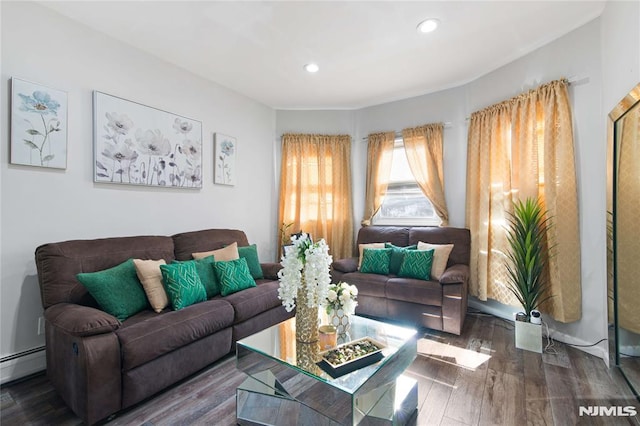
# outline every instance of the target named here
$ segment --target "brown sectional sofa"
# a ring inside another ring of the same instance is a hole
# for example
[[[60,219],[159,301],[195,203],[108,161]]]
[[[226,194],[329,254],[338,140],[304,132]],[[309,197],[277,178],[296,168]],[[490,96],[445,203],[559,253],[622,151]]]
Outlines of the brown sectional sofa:
[[[36,248],[35,256],[46,325],[47,374],[53,385],[72,410],[86,423],[91,424],[133,405],[214,362],[232,351],[237,340],[291,317],[294,313],[287,313],[277,296],[279,263],[261,263],[265,279],[256,280],[257,286],[224,297],[219,296],[177,311],[168,308],[157,314],[149,308],[121,322],[99,308],[96,302],[76,278],[77,273],[105,270],[132,258],[144,259],[189,260],[192,253],[214,250],[235,242],[241,247],[249,244],[244,232],[237,230],[211,229],[168,236],[143,236],[71,241],[46,244]]]
[[[357,244],[385,242],[401,247],[418,244],[419,241],[434,244],[454,244],[446,268],[439,281],[427,281],[390,275],[381,275],[359,272],[358,267],[358,257],[336,260],[332,265],[332,282],[344,281],[357,286],[359,292],[356,314],[411,323],[417,326],[440,330],[459,335],[466,315],[470,256],[470,233],[468,229],[449,227],[414,227],[368,226],[359,229]]]

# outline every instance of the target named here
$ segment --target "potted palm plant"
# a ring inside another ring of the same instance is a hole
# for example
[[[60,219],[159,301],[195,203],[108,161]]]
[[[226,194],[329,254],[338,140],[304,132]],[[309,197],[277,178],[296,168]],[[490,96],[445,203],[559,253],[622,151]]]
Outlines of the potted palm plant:
[[[524,316],[515,322],[516,336],[516,347],[542,353],[542,333],[539,321],[535,324],[531,323],[532,311],[536,314],[536,310],[539,305],[551,297],[547,291],[547,279],[545,271],[548,260],[548,252],[546,248],[546,234],[550,223],[546,213],[539,201],[533,198],[528,198],[523,201],[518,200],[514,204],[514,210],[508,220],[507,238],[510,250],[507,254],[508,287],[522,305],[524,309]]]

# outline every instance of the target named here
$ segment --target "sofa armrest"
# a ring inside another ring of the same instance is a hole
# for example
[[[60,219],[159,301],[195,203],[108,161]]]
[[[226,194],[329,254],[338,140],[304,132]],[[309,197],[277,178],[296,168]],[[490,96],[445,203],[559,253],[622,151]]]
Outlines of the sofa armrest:
[[[335,261],[331,265],[333,269],[340,272],[347,273],[356,272],[358,268],[358,257],[353,257],[351,258],[346,258]]]
[[[440,278],[440,284],[444,285],[461,283],[465,284],[468,282],[470,271],[469,266],[464,264],[455,264],[450,267],[446,269],[443,273]]]
[[[111,315],[101,310],[85,306],[69,303],[59,303],[48,308],[45,312],[45,320],[53,327],[57,328],[70,335],[79,337],[83,337],[113,332],[123,324],[120,321]]]
[[[47,376],[55,389],[75,414],[87,424],[93,424],[120,410],[122,406],[122,381],[121,350],[118,338],[114,330],[121,324],[117,319],[97,309],[70,303],[58,303],[45,310],[45,329]]]
[[[274,263],[262,263],[260,264],[263,272],[264,278],[267,279],[277,280],[278,278],[278,271],[283,268],[281,264],[273,262]]]

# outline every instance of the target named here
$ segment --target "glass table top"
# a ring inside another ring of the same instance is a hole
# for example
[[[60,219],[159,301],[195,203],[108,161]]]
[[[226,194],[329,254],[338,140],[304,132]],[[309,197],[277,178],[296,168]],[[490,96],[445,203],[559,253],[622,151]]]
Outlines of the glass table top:
[[[336,378],[334,378],[315,364],[320,360],[318,343],[296,343],[295,334],[295,317],[238,341],[237,354],[238,368],[248,373],[262,371],[270,365],[279,364],[296,370],[341,391],[354,395],[367,383],[367,388],[374,385],[378,376],[381,382],[388,377],[399,375],[412,361],[416,354],[416,330],[389,324],[357,316],[350,316],[351,327],[348,335],[338,340],[338,344],[344,343],[362,338],[369,337],[385,346],[382,360]],[[251,353],[259,353],[261,357],[242,356]]]

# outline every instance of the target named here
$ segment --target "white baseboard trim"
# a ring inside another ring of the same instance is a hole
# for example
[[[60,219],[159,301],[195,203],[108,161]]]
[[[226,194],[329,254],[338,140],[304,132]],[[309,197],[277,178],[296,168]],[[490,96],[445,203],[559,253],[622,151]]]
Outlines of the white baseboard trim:
[[[606,346],[608,344],[605,340],[598,345],[592,346],[586,346],[592,342],[586,342],[569,335],[559,332],[551,327],[549,327],[550,334],[553,339],[560,342],[571,345],[579,345],[573,347],[602,359],[606,363],[608,363],[608,351],[602,345]],[[510,321],[514,321],[513,313],[518,311],[518,308],[514,307],[509,307],[504,305],[500,305],[501,309],[499,307],[484,303],[470,298],[468,301],[468,306],[479,311]],[[543,327],[543,337],[546,341],[546,327]],[[512,309],[513,312],[505,312],[505,309]],[[579,347],[580,345],[587,347]]]
[[[38,352],[32,353],[22,356],[0,363],[0,385],[41,371],[46,370],[46,352],[44,350]]]

